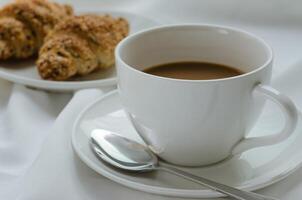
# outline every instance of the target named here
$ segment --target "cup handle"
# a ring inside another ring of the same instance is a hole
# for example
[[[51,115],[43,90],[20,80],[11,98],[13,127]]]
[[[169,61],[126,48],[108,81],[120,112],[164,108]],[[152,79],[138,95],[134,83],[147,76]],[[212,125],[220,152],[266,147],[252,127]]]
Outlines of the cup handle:
[[[292,101],[286,96],[281,93],[275,89],[269,86],[261,84],[259,84],[254,88],[253,92],[258,92],[274,102],[279,105],[284,114],[285,118],[285,125],[279,133],[267,136],[260,137],[256,137],[244,138],[235,145],[232,150],[233,155],[239,154],[250,149],[258,147],[276,144],[283,141],[289,137],[294,131],[296,127],[298,119],[298,112],[296,107]]]

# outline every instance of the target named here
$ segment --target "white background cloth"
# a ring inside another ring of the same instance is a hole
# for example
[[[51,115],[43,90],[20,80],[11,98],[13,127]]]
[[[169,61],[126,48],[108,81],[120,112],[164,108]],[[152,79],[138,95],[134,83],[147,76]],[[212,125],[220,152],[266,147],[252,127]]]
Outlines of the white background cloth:
[[[72,150],[70,138],[72,123],[79,112],[95,98],[103,94],[100,90],[95,89],[80,91],[72,97],[72,94],[57,94],[34,90],[2,80],[0,80],[0,200],[42,200],[65,199],[82,200],[105,199],[155,199],[162,200],[171,198],[149,194],[126,188],[97,174],[80,161]],[[291,97],[296,103],[298,107],[302,108],[302,15],[301,9],[302,2],[298,0],[287,1],[275,0],[255,0],[251,1],[233,0],[127,0],[73,1],[69,0],[77,10],[85,10],[96,11],[100,9],[118,10],[136,13],[156,20],[162,23],[176,23],[189,22],[223,24],[243,28],[262,37],[270,43],[274,50],[276,56],[273,74],[273,85]],[[261,193],[275,196],[285,200],[301,199],[302,193],[302,168],[282,181],[259,191]],[[0,1],[1,6],[8,1]]]

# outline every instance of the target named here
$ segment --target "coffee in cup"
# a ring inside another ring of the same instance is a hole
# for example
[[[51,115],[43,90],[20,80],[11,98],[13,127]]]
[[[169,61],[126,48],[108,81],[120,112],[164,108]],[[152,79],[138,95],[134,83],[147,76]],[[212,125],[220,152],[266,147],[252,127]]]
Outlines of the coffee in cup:
[[[182,61],[183,62],[169,63],[162,64],[150,67],[143,70],[146,73],[159,76],[170,78],[180,79],[195,80],[201,80],[218,79],[231,77],[236,76],[243,74],[243,72],[233,67],[228,66],[220,64],[204,62]]]

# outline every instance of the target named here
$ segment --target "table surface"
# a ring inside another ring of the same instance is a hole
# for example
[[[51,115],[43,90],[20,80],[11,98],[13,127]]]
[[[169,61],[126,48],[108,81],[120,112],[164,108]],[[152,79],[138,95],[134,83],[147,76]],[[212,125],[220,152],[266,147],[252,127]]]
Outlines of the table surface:
[[[0,79],[0,199],[36,200],[69,199],[77,200],[108,199],[173,199],[168,197],[153,195],[126,188],[97,174],[80,161],[73,151],[70,142],[70,128],[76,116],[89,102],[102,95],[105,91],[94,89],[77,92],[75,95],[50,93],[29,89],[23,86],[10,83]],[[62,1],[72,3],[78,11],[118,10],[135,13],[155,20],[164,24],[179,23],[197,23],[218,24],[239,27],[258,35],[266,40],[274,49],[275,57],[273,75],[273,85],[277,88],[291,97],[296,103],[298,107],[302,107],[301,79],[302,73],[301,61],[302,43],[302,14],[301,10],[302,2],[297,0],[288,1],[276,0],[259,1],[261,0],[248,1],[232,0],[227,1],[213,0],[205,0],[201,1],[195,0],[154,0],[150,1],[140,0],[108,0],[72,1]],[[286,200],[299,199],[302,195],[302,169],[299,169],[286,179],[259,191],[259,193],[270,195]],[[0,1],[0,5],[5,5],[6,1]]]

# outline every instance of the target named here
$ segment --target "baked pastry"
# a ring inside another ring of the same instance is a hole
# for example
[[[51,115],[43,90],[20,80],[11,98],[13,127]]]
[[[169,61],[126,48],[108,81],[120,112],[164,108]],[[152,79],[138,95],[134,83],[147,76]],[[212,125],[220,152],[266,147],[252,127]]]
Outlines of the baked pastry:
[[[0,10],[0,60],[3,60],[11,58],[27,58],[37,53],[42,44],[45,37],[54,26],[61,20],[73,14],[73,11],[71,7],[67,5],[63,5],[52,2],[48,2],[47,0],[15,0],[15,1],[7,5]]]
[[[122,18],[114,18],[108,15],[98,16],[100,15],[83,15],[81,16],[74,16],[63,21],[56,26],[49,34],[46,38],[44,43],[40,50],[37,66],[40,76],[44,79],[61,81],[66,80],[76,75],[85,75],[97,69],[105,69],[111,67],[114,63],[114,50],[119,41],[126,37],[129,29],[128,22]]]

